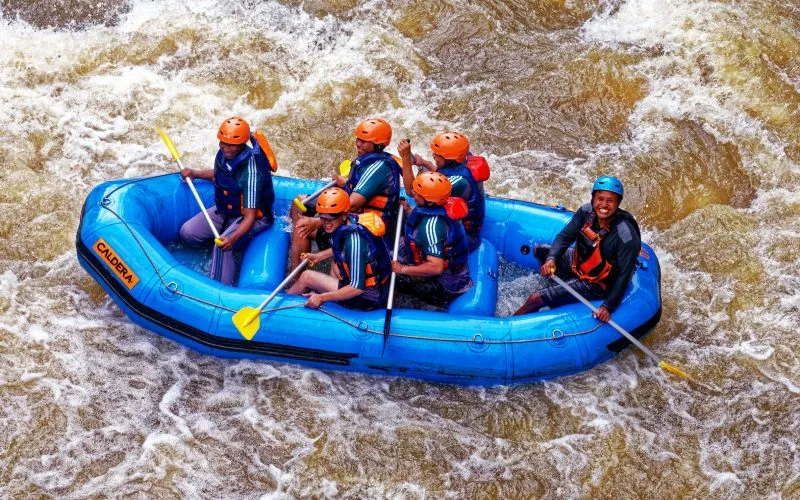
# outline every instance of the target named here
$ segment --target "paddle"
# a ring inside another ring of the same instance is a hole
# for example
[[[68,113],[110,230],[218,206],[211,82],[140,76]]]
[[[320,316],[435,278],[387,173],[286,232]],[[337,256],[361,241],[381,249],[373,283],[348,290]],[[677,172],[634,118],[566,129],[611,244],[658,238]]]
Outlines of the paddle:
[[[607,323],[614,328],[631,342],[639,348],[653,360],[657,363],[659,367],[682,378],[688,378],[687,374],[675,367],[670,365],[658,357],[636,338],[611,319]],[[578,300],[595,313],[599,310],[579,293],[567,285],[562,279],[555,275],[550,276],[550,277]]]
[[[281,290],[303,270],[310,261],[306,257],[273,291],[257,308],[245,306],[232,316],[232,321],[242,336],[251,341],[261,325],[259,318],[262,311]]]
[[[396,278],[396,274],[393,270],[391,274],[388,298],[383,331],[383,351],[385,351],[387,341],[389,336],[393,304],[393,300]],[[399,249],[399,243],[404,212],[403,207],[399,205],[394,242],[392,259],[397,260]]]
[[[215,242],[218,246],[222,246],[222,242],[221,237],[213,223],[196,190],[190,177],[185,177],[184,179],[188,185],[203,213],[215,238]],[[167,148],[178,165],[179,171],[184,168],[180,159],[180,155],[171,139],[164,130],[159,127],[155,128]]]
[[[306,213],[308,209],[306,204],[314,201],[323,191],[336,185],[336,181],[331,181],[301,201],[298,197],[294,197],[293,203],[300,209],[302,213]],[[348,178],[351,167],[351,160],[345,160],[339,165],[338,169],[341,176]]]

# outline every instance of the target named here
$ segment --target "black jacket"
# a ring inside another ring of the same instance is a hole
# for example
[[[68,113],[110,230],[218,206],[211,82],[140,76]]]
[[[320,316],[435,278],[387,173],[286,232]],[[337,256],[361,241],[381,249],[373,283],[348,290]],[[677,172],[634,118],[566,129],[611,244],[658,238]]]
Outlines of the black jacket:
[[[618,209],[611,221],[609,233],[600,243],[601,256],[612,265],[612,270],[609,276],[602,282],[606,285],[607,293],[605,301],[602,305],[610,311],[614,311],[621,301],[635,270],[637,258],[641,247],[641,239],[639,227],[633,216],[624,210]],[[588,238],[583,235],[581,231],[586,222],[591,218],[593,209],[590,202],[579,208],[565,228],[557,235],[548,255],[548,259],[553,258],[558,262],[570,246],[576,242],[578,256],[581,262],[589,258],[594,250]],[[599,223],[595,220],[592,226],[592,230],[599,231]]]

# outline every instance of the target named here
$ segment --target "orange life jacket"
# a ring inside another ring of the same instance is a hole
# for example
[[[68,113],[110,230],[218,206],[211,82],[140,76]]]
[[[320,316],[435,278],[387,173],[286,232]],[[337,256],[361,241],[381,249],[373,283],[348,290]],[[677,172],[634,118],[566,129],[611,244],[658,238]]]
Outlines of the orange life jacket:
[[[573,273],[579,278],[601,286],[605,288],[603,281],[612,273],[612,265],[602,257],[601,248],[602,241],[610,232],[604,228],[597,233],[591,228],[595,218],[594,212],[592,214],[581,230],[582,234],[591,241],[594,249],[591,255],[585,260],[581,261],[578,255],[579,253],[577,245],[573,253],[572,268]]]

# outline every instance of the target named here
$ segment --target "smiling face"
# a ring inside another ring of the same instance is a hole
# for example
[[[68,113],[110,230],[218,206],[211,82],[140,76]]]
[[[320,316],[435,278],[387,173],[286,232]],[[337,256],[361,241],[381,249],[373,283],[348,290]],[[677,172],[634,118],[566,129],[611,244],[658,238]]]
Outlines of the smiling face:
[[[592,206],[594,211],[597,215],[598,221],[602,224],[606,224],[616,212],[620,202],[620,197],[618,194],[608,191],[599,190],[594,193],[592,200]]]
[[[231,144],[220,141],[219,146],[227,160],[233,159],[235,157],[245,148],[245,144]]]
[[[337,215],[331,214],[320,214],[319,218],[322,222],[323,230],[327,233],[332,233],[345,222],[345,220],[347,213],[342,213]]]
[[[361,156],[368,153],[374,152],[374,143],[360,139],[361,138],[356,138],[355,145],[356,143],[357,156]]]

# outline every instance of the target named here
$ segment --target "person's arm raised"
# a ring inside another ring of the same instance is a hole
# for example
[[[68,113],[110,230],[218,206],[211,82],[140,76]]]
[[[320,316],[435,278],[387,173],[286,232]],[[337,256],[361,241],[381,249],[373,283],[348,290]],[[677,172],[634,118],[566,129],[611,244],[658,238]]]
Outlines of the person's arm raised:
[[[413,191],[412,184],[414,177],[413,167],[414,161],[414,156],[411,152],[411,147],[409,139],[404,139],[399,143],[397,148],[401,158],[402,174],[404,188],[407,194],[411,195],[412,191]]]

